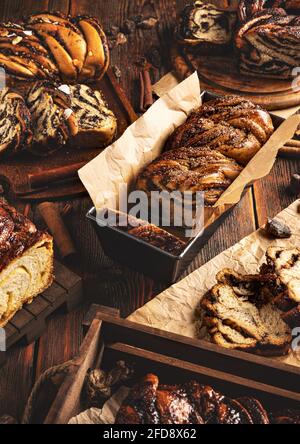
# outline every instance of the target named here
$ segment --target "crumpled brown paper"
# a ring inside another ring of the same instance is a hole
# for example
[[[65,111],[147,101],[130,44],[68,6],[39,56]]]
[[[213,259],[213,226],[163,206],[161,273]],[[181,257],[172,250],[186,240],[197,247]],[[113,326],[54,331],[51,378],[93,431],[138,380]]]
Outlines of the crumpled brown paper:
[[[160,155],[167,139],[174,129],[183,123],[191,112],[201,105],[200,84],[198,76],[196,72],[162,96],[146,113],[130,126],[120,138],[79,171],[79,177],[88,191],[97,209],[108,208],[118,209],[118,199],[121,192],[119,186],[125,183],[132,187],[139,172]],[[267,143],[246,166],[240,175],[223,194],[215,206],[236,204],[240,199],[246,185],[255,180],[263,177],[269,173],[276,159],[278,151],[294,134],[300,122],[300,115],[289,117],[273,135]],[[161,91],[167,86],[162,85]]]
[[[200,337],[199,332],[200,328],[199,319],[195,314],[195,310],[204,294],[216,283],[216,274],[224,268],[231,268],[238,272],[249,274],[258,272],[260,266],[265,260],[265,252],[269,246],[283,246],[287,248],[300,246],[300,215],[297,211],[300,201],[298,200],[275,217],[290,226],[293,234],[291,238],[282,240],[271,239],[265,235],[264,231],[260,229],[248,236],[232,247],[217,256],[182,280],[166,290],[128,317],[128,320],[192,338]],[[292,352],[288,356],[276,358],[271,358],[300,367],[300,353]]]

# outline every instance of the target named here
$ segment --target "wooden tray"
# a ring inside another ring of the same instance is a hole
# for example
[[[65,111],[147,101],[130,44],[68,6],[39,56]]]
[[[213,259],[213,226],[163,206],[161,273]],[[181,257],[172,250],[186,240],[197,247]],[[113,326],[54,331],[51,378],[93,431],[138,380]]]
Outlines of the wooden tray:
[[[82,279],[59,262],[55,261],[54,266],[54,270],[55,278],[53,284],[30,304],[24,306],[12,319],[5,327],[6,337],[6,349],[8,349],[21,340],[28,344],[36,340],[42,335],[46,328],[46,321],[50,314],[51,314],[63,305],[69,312],[78,306],[82,299],[83,294],[82,283]],[[0,352],[0,366],[4,364],[6,357],[6,352]]]
[[[250,356],[244,353],[239,356],[234,352],[223,352],[216,347],[200,342],[197,346],[189,340],[173,334],[149,328],[112,316],[114,312],[98,306],[98,310],[91,324],[80,350],[79,356],[74,359],[72,370],[65,378],[53,402],[44,422],[48,424],[61,424],[66,423],[75,415],[82,411],[80,397],[86,373],[89,368],[97,368],[110,369],[116,361],[122,359],[136,364],[137,377],[150,372],[156,373],[164,381],[168,383],[183,382],[188,380],[195,379],[205,384],[209,384],[231,396],[253,395],[263,402],[266,407],[275,410],[283,408],[300,408],[300,393],[292,390],[292,383],[296,389],[299,373],[293,371],[289,371],[280,365],[264,364],[262,358]],[[279,381],[285,381],[285,388],[276,386]],[[260,381],[254,379],[257,375]]]
[[[178,54],[182,56],[186,63],[188,72],[197,70],[201,83],[201,88],[209,90],[217,94],[224,95],[241,95],[246,98],[268,110],[278,110],[300,105],[300,84],[297,89],[293,88],[291,80],[280,80],[265,78],[253,77],[240,74],[238,67],[237,60],[234,52],[221,56],[193,55],[178,47]],[[174,70],[180,75],[182,71],[182,67],[177,64],[178,59],[174,57]]]
[[[0,183],[3,183],[6,190],[10,189],[13,195],[19,190],[31,190],[28,181],[28,173],[45,172],[54,168],[71,165],[83,162],[87,163],[100,153],[103,149],[89,149],[71,148],[67,146],[57,152],[45,157],[37,157],[25,152],[11,159],[1,160],[0,167]],[[102,80],[91,85],[95,89],[101,89],[109,106],[116,115],[118,122],[117,139],[121,136],[128,126],[134,122],[137,117],[132,107],[123,90],[117,81],[113,72],[109,69]],[[52,187],[41,192],[28,196],[27,199],[32,200],[40,199],[38,200],[55,199],[65,197],[74,197],[86,193],[85,189],[79,180],[68,183],[60,184],[56,187]],[[31,84],[21,82],[13,83],[12,86],[24,94]]]

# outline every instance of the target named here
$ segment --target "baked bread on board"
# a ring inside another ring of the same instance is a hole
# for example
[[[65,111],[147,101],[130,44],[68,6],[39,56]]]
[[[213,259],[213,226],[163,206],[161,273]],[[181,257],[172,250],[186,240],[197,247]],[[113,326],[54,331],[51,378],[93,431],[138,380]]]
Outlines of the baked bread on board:
[[[52,13],[47,12],[30,15],[21,24],[5,23],[0,24],[0,66],[4,67],[7,73],[21,80],[61,80],[68,83],[89,82],[101,79],[107,70],[109,63],[109,51],[106,36],[100,24],[97,19],[89,16],[67,16],[58,12]]]
[[[34,224],[27,218],[23,215],[17,212],[13,207],[1,202],[0,205],[0,316],[0,327],[4,326],[24,304],[29,303],[38,295],[51,285],[53,278],[53,241],[51,236],[46,233],[38,231]]]

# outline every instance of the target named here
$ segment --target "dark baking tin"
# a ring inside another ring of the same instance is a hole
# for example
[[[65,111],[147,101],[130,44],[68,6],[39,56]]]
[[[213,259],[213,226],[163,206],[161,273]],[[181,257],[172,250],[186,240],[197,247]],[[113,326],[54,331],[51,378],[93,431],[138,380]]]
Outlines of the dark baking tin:
[[[162,250],[115,227],[105,226],[98,224],[96,217],[96,209],[92,208],[87,214],[87,217],[91,222],[95,229],[106,255],[125,265],[166,284],[170,285],[177,281],[181,275],[213,234],[222,223],[234,206],[232,206],[202,232],[188,242],[186,247],[180,256],[175,256]],[[202,99],[203,103],[219,96],[204,90],[202,94]],[[275,128],[278,128],[285,119],[274,115],[270,113]]]

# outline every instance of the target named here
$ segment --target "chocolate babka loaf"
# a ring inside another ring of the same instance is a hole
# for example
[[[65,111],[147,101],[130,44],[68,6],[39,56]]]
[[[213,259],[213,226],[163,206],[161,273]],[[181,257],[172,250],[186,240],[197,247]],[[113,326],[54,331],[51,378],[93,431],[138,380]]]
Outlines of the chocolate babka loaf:
[[[289,15],[282,9],[267,9],[250,17],[240,28],[236,37],[236,46],[238,51],[240,67],[241,72],[248,75],[271,77],[281,79],[288,79],[294,77],[294,69],[298,67],[300,63],[300,17]]]
[[[24,304],[29,303],[52,283],[53,277],[53,242],[51,236],[45,233],[38,231],[34,224],[27,218],[5,203],[0,203],[0,316],[0,327],[4,326]]]
[[[170,193],[174,191],[194,193],[200,191],[204,191],[204,201],[207,206],[213,205],[233,181],[240,173],[242,169],[235,161],[226,157],[219,152],[210,149],[205,147],[185,147],[163,153],[160,157],[155,160],[139,174],[136,184],[136,189],[144,191],[149,195],[153,191],[166,191]]]
[[[31,116],[23,98],[17,93],[12,91],[7,88],[5,88],[0,91],[0,155],[11,155],[19,152],[29,146],[32,140],[31,121]]]
[[[292,339],[291,330],[281,317],[281,311],[270,302],[266,302],[261,296],[264,286],[271,277],[249,276],[239,275],[231,270],[224,270],[217,275],[217,284],[204,297],[199,304],[205,312],[204,320],[213,341],[224,348],[241,350],[267,356],[283,355],[288,352]]]
[[[117,424],[229,424],[269,424],[269,419],[268,414],[260,402],[254,398],[246,397],[236,399],[232,399],[215,390],[209,386],[202,385],[195,381],[191,381],[183,384],[173,385],[169,385],[161,384],[158,377],[153,374],[148,374],[137,383],[131,390],[118,412],[115,422]]]
[[[246,165],[267,141],[274,130],[272,120],[268,112],[262,109],[258,106],[247,100],[236,96],[227,96],[204,103],[200,108],[190,115],[186,122],[175,130],[167,142],[166,149],[171,150],[185,146],[190,146],[194,147],[205,146],[213,150],[219,151],[224,155],[235,160],[242,165]]]
[[[199,51],[206,52],[209,50],[223,50],[232,43],[234,26],[236,21],[236,14],[233,12],[229,12],[222,10],[211,4],[200,1],[195,1],[194,3],[185,7],[180,16],[176,34],[177,41],[189,48]]]
[[[27,104],[32,117],[33,131],[33,141],[30,148],[35,154],[43,156],[60,149],[68,141],[71,136],[75,136],[78,132],[78,124],[71,106],[71,99],[69,95],[60,90],[53,84],[47,81],[36,82],[30,90],[27,96]]]
[[[115,135],[117,127],[117,120],[113,112],[108,107],[100,91],[96,91],[87,86],[82,84],[71,86],[64,85],[59,88],[65,92],[69,92],[71,97],[71,107],[74,113],[78,128],[78,132],[76,136],[71,139],[71,143],[83,148],[96,148],[106,146],[111,142]]]
[[[75,83],[102,79],[109,65],[109,51],[105,34],[97,19],[87,16],[67,16],[61,13],[40,13],[31,15],[20,24],[9,23],[0,25],[0,66],[4,67],[7,73],[24,80],[37,80],[41,79],[56,80],[60,79],[69,83]]]

